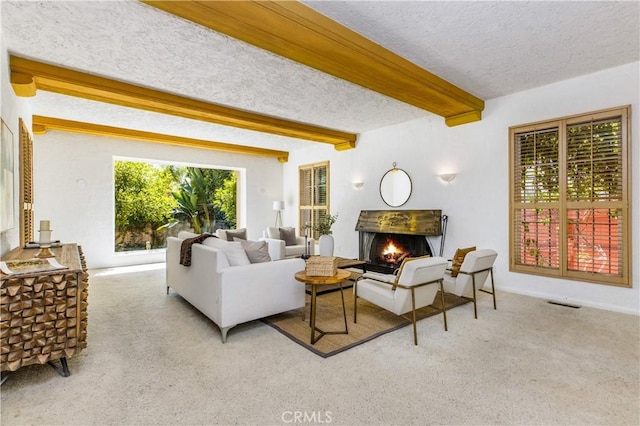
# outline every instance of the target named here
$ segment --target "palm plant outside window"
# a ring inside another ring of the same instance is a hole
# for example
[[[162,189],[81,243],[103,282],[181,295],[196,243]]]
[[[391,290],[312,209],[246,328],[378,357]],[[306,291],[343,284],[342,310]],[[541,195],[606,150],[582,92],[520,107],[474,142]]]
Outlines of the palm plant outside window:
[[[562,277],[593,282],[630,286],[630,258],[629,173],[630,151],[629,106],[605,111],[510,128],[511,186],[510,244],[511,256],[510,269],[514,271]]]

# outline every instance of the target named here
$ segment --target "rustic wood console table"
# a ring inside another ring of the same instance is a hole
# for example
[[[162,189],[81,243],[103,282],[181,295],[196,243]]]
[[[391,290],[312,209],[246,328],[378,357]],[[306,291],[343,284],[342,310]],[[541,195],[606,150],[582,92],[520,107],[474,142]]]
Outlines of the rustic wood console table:
[[[21,367],[33,364],[49,364],[60,374],[65,377],[70,375],[67,363],[67,359],[85,348],[87,335],[88,279],[87,267],[81,247],[75,244],[64,244],[60,247],[51,249],[59,263],[67,267],[67,269],[0,276],[0,370],[5,377],[5,373],[15,371]],[[35,257],[39,249],[29,249],[17,248],[8,253],[1,260],[25,260]],[[61,367],[54,365],[54,360],[59,360]]]

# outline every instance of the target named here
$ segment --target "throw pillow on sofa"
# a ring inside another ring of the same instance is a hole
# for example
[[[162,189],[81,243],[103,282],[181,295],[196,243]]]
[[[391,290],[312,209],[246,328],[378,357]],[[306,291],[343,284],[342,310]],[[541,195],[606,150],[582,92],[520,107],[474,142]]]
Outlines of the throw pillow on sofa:
[[[271,239],[275,239],[284,240],[282,233],[281,235],[281,230],[285,230],[284,231],[286,234],[287,232],[295,238],[296,233],[295,232],[295,228],[291,227],[267,227],[266,232],[266,237]]]
[[[220,238],[208,238],[202,243],[205,245],[220,249],[226,256],[230,266],[235,266],[248,265],[251,263],[247,255],[240,242],[233,242],[225,241]]]
[[[279,231],[280,239],[285,241],[285,246],[290,246],[297,245],[297,241],[296,237],[295,228],[290,227],[288,228],[279,228]]]
[[[246,229],[242,228],[244,229],[232,230],[228,230],[226,231],[227,241],[236,241],[236,239],[245,240],[247,240],[247,233]]]
[[[271,258],[268,251],[268,245],[266,241],[249,241],[238,238],[235,238],[235,241],[240,243],[245,251],[248,258],[251,263],[259,263],[270,262]]]
[[[240,229],[216,229],[216,235],[220,238],[227,241],[233,242],[235,238],[239,238],[247,241],[247,231],[245,227]]]

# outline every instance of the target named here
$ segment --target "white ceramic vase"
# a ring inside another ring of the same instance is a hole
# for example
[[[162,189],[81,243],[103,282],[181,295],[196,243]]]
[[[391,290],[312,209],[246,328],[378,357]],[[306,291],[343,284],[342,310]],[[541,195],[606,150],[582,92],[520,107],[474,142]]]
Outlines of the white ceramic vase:
[[[333,256],[334,246],[334,240],[332,235],[321,235],[319,239],[319,256]]]

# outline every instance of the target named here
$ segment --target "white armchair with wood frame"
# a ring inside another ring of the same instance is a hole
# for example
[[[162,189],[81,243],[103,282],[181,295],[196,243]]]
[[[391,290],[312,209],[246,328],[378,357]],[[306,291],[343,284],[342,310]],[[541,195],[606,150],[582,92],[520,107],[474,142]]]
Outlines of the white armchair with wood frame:
[[[458,296],[465,297],[472,300],[474,305],[474,315],[477,320],[477,299],[476,294],[478,290],[487,293],[492,294],[494,310],[496,307],[496,301],[494,280],[493,273],[493,266],[498,253],[491,249],[482,249],[472,251],[466,254],[457,274],[457,276],[453,276],[451,269],[447,269],[444,278],[444,287],[447,292]],[[490,275],[491,281],[491,291],[484,289],[487,279]]]
[[[414,344],[417,345],[416,309],[433,304],[439,289],[441,291],[444,326],[445,331],[448,331],[443,286],[443,278],[448,262],[443,257],[427,257],[423,258],[407,259],[403,264],[397,275],[369,273],[365,273],[354,285],[354,323],[357,323],[357,305],[359,297],[405,318],[413,323]],[[412,318],[407,318],[405,314],[412,312]]]

